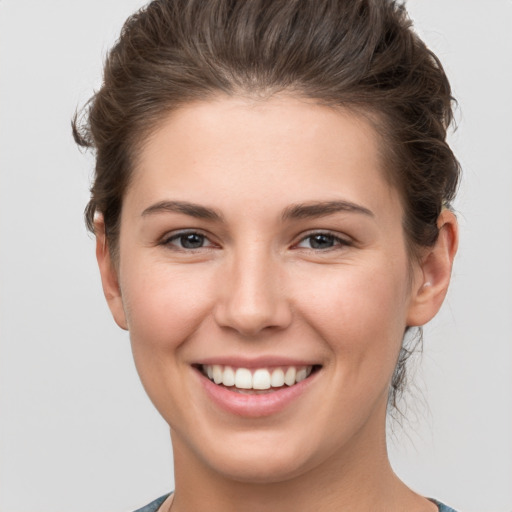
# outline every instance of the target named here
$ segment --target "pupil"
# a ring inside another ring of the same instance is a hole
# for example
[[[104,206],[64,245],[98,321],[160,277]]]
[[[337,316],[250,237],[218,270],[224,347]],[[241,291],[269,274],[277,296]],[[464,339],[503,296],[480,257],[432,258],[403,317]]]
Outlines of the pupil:
[[[319,249],[332,247],[334,241],[333,236],[329,235],[322,234],[318,234],[311,237],[311,247],[315,249]]]
[[[204,236],[196,233],[190,233],[181,237],[181,243],[184,248],[194,249],[202,247],[204,240]]]

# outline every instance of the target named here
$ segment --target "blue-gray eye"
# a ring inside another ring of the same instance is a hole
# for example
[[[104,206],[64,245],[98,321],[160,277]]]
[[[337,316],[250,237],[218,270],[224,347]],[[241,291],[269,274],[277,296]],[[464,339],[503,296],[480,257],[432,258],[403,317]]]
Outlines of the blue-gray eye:
[[[188,233],[190,234],[182,235],[180,238],[181,243],[184,248],[193,249],[199,248],[203,246],[205,238],[203,235],[195,233]]]
[[[182,249],[197,249],[205,247],[210,245],[208,239],[203,235],[199,233],[193,232],[186,233],[179,233],[169,238],[165,243],[176,246]]]
[[[325,234],[317,234],[309,237],[310,239],[310,244],[313,249],[323,249],[333,247],[335,243],[335,237],[331,235]]]
[[[316,233],[308,236],[301,240],[297,246],[301,248],[309,248],[317,250],[328,249],[337,246],[349,245],[340,238],[328,233]]]

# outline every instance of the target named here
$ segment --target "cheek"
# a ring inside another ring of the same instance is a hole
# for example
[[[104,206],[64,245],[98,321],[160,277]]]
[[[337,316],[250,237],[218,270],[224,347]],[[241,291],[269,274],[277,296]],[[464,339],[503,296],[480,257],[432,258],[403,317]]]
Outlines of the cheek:
[[[149,264],[142,262],[133,266],[147,270],[138,272],[133,268],[126,268],[125,274],[131,278],[122,283],[123,297],[133,347],[140,345],[156,350],[163,350],[175,348],[183,342],[197,329],[212,307],[213,284],[204,271],[198,266],[186,266],[182,268],[170,265],[166,262],[153,262]]]
[[[313,274],[302,276],[302,292],[296,291],[296,295],[300,297],[300,309],[302,314],[321,336],[332,352],[337,353],[336,364],[344,364],[349,361],[356,371],[363,363],[381,367],[383,362],[387,361],[385,372],[392,372],[405,329],[408,299],[408,280],[404,265],[389,266],[384,262],[370,266],[348,265],[336,268],[327,273],[321,268],[317,276]]]
[[[124,301],[134,361],[143,386],[155,406],[169,423],[179,428],[180,419],[191,412],[185,413],[193,402],[186,378],[189,368],[180,355],[187,343],[199,330],[212,308],[213,285],[199,268],[190,268],[180,269],[165,262],[153,262],[135,262],[131,268],[126,267],[124,275],[129,277],[122,284]],[[181,410],[181,416],[175,412]],[[140,269],[147,269],[141,273]]]
[[[389,388],[403,337],[407,306],[407,276],[398,266],[393,270],[385,265],[371,268],[354,266],[336,269],[328,279],[321,280],[319,276],[302,277],[305,291],[312,286],[315,291],[301,294],[300,313],[305,322],[305,327],[328,351],[326,374],[331,392],[325,395],[324,404],[315,411],[325,428],[321,436],[335,443],[348,438],[365,424],[369,417],[381,418],[386,409]],[[327,449],[335,449],[334,445],[327,443]],[[314,429],[309,435],[316,435]]]

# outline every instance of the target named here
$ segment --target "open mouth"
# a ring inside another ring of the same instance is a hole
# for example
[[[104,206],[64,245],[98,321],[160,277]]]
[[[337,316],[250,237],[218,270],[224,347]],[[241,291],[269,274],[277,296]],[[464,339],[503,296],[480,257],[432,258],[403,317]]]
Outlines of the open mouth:
[[[242,394],[264,394],[273,392],[283,388],[291,387],[300,382],[308,378],[314,373],[320,369],[321,365],[299,366],[290,366],[267,368],[257,368],[251,369],[239,367],[237,368],[226,365],[197,365],[196,367],[204,376],[217,385]]]

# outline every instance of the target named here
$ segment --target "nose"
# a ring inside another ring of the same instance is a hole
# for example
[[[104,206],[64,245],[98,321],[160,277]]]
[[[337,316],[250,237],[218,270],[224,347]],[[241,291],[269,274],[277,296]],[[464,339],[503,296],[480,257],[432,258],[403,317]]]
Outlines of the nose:
[[[283,275],[284,271],[278,261],[265,251],[256,249],[251,251],[244,251],[244,255],[234,255],[231,264],[227,265],[222,275],[219,292],[220,299],[216,305],[214,315],[216,321],[219,326],[232,329],[245,337],[253,337],[262,333],[286,328],[292,321],[292,311],[286,295]]]

